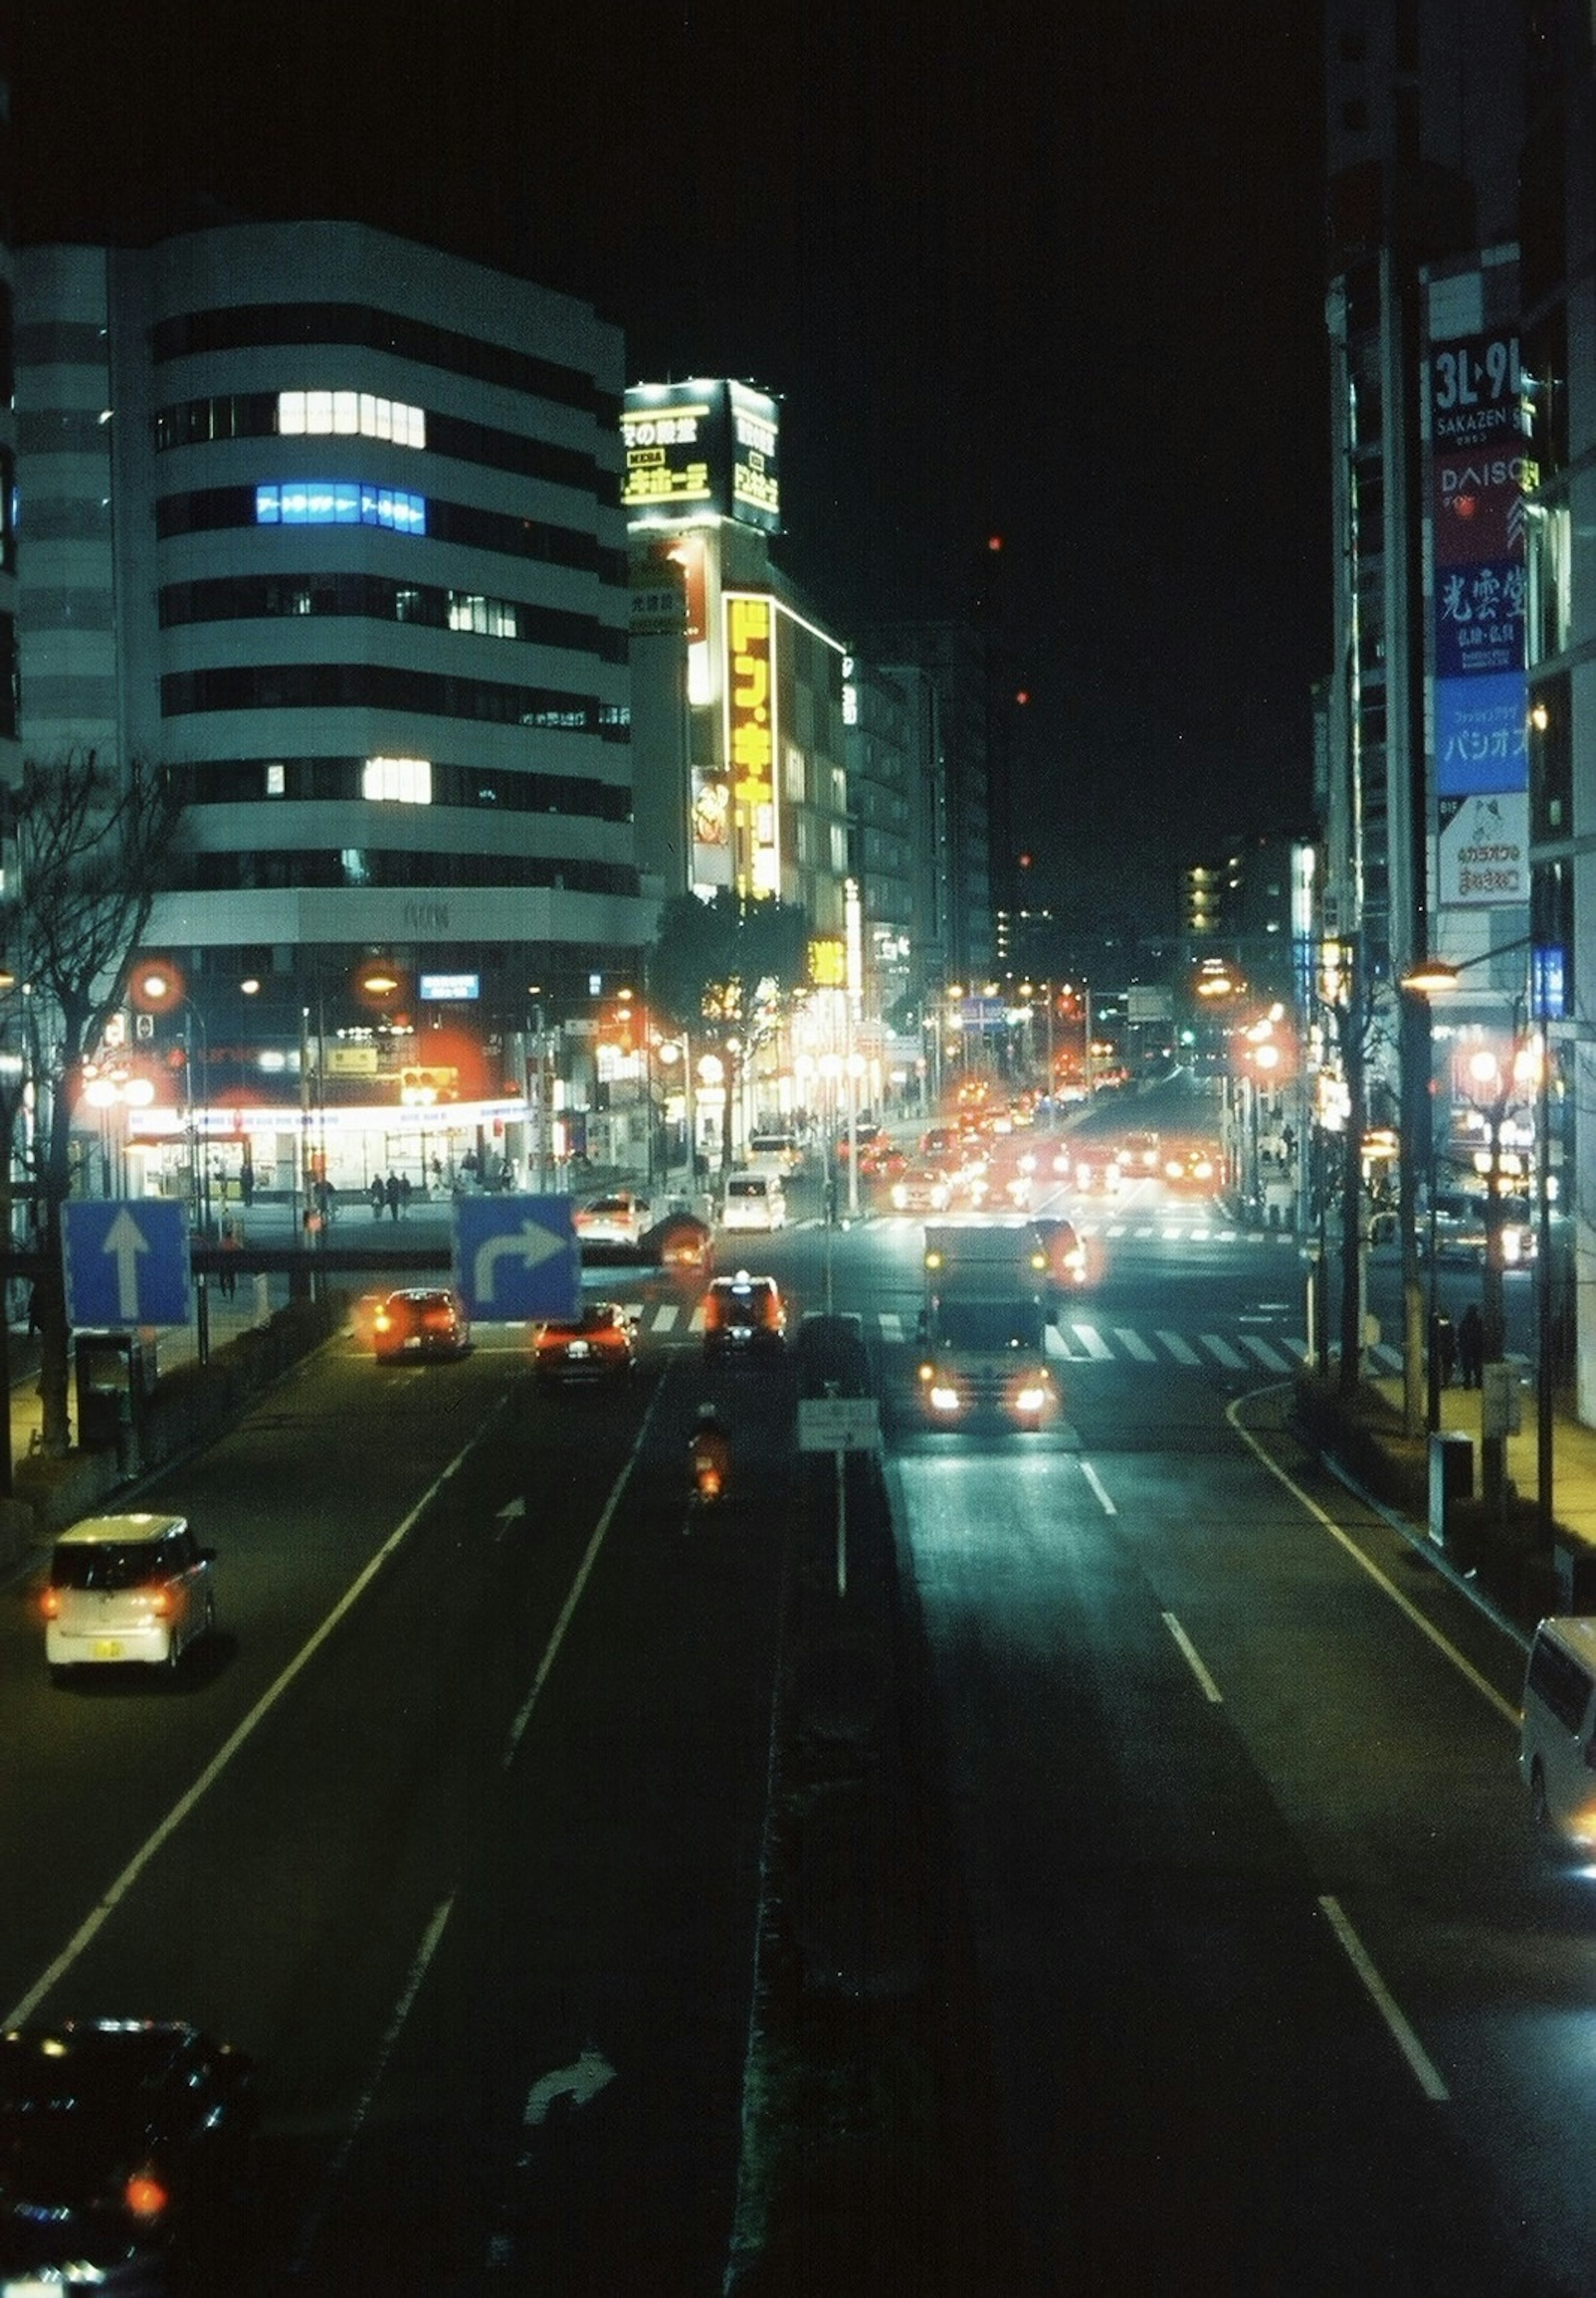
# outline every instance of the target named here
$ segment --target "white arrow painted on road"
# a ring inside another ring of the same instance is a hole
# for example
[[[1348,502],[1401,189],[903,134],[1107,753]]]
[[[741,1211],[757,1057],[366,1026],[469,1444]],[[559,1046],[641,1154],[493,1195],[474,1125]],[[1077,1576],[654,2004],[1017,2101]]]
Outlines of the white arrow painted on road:
[[[574,2063],[544,2075],[533,2087],[526,2100],[523,2119],[525,2127],[535,2128],[543,2124],[550,2106],[559,2100],[569,2099],[575,2105],[584,2105],[616,2078],[616,2071],[600,2052],[589,2046]]]
[[[120,1210],[106,1233],[102,1250],[117,1260],[118,1311],[120,1319],[136,1321],[138,1312],[137,1257],[151,1251],[150,1244],[130,1213],[124,1208]]]
[[[568,1239],[531,1220],[524,1220],[518,1232],[488,1237],[478,1249],[473,1263],[473,1296],[483,1305],[495,1298],[494,1272],[497,1262],[507,1258],[516,1260],[528,1272],[568,1249]]]

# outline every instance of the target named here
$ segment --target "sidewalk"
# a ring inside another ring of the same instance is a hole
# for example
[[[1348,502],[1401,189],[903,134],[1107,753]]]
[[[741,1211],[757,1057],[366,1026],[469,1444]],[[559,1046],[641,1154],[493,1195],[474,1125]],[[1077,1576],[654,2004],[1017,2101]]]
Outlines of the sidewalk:
[[[1577,1420],[1568,1409],[1558,1406],[1553,1412],[1552,1517],[1558,1530],[1596,1551],[1596,1430]],[[1506,1472],[1521,1499],[1534,1501],[1537,1492],[1537,1435],[1535,1399],[1527,1388],[1522,1393],[1521,1430],[1506,1440]],[[1475,1492],[1480,1490],[1482,1392],[1453,1386],[1441,1391],[1442,1429],[1469,1434],[1475,1446]],[[1403,1402],[1401,1376],[1379,1378],[1374,1384],[1399,1412]]]

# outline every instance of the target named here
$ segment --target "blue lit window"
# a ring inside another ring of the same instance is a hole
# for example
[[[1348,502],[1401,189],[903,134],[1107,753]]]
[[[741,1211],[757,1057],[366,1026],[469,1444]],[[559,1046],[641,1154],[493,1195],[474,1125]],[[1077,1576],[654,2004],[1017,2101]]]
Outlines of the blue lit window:
[[[362,524],[385,527],[406,534],[423,535],[426,533],[426,500],[421,495],[360,482],[313,480],[258,484],[255,492],[255,514],[257,524],[342,525]]]

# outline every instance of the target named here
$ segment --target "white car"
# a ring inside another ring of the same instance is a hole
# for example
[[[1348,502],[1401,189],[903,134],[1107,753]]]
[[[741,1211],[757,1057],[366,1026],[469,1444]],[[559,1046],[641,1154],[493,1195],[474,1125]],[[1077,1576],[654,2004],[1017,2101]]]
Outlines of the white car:
[[[198,1545],[186,1518],[177,1515],[136,1513],[85,1518],[61,1533],[54,1545],[48,1583],[40,1600],[45,1624],[45,1658],[54,1677],[78,1665],[136,1663],[174,1669],[187,1644],[215,1628],[215,1608],[211,1571],[216,1551]]]
[[[651,1200],[629,1190],[615,1190],[595,1197],[575,1211],[573,1219],[579,1244],[587,1243],[635,1246],[654,1220]]]

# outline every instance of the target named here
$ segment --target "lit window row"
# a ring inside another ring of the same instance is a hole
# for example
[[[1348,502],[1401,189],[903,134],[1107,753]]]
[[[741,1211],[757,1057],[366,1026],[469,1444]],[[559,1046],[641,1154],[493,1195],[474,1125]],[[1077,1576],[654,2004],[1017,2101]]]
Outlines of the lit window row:
[[[419,536],[426,532],[426,503],[424,496],[362,482],[295,481],[256,485],[255,515],[257,524],[375,525]]]
[[[424,805],[432,804],[432,765],[428,759],[376,756],[365,759],[362,771],[362,796],[368,800]]]
[[[426,420],[424,409],[365,393],[351,391],[305,390],[280,392],[277,396],[277,429],[281,435],[360,435],[417,449],[426,447]]]

